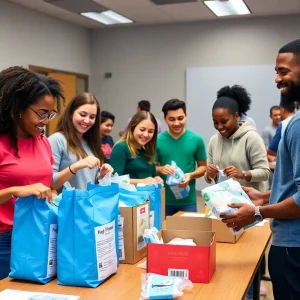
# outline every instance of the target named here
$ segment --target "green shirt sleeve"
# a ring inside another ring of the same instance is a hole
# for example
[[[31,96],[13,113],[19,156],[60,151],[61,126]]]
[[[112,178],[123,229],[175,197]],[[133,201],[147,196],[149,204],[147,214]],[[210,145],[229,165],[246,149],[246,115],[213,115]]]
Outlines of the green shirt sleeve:
[[[198,136],[197,145],[196,155],[195,160],[198,161],[202,161],[207,159],[206,149],[205,144],[202,138],[203,137]]]
[[[116,144],[113,149],[111,155],[110,165],[114,168],[114,173],[118,173],[118,175],[125,175],[125,168],[127,163],[128,157],[128,152],[126,149],[126,144],[121,142]]]
[[[152,177],[156,177],[157,176],[156,167],[154,163],[153,164]]]

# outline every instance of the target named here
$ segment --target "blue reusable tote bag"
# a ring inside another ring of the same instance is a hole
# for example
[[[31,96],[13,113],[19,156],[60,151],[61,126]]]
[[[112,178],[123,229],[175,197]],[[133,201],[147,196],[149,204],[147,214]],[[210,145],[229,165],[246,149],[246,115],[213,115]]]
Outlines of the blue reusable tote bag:
[[[150,208],[150,228],[155,227],[159,230],[163,229],[162,228],[162,211],[161,207],[162,203],[161,194],[162,185],[160,184],[159,183],[157,187],[153,185],[137,186],[137,190],[140,191],[144,191],[149,192]]]
[[[143,204],[148,200],[149,200],[149,192],[147,191],[131,191],[121,188],[120,189],[120,194],[119,201],[123,203],[124,205],[128,207],[132,207]]]
[[[119,198],[119,188],[117,184],[113,184],[110,186],[97,186],[90,190],[64,190],[62,194],[62,198],[59,209],[58,222],[59,227],[58,238],[58,284],[65,285],[92,287],[98,287],[104,280],[117,271],[118,263],[118,220],[119,210],[118,206]]]
[[[35,196],[28,196],[30,197],[18,198],[15,203],[14,222],[12,236],[11,262],[10,266],[11,270],[9,277],[16,279],[35,281],[45,284],[56,277],[57,265],[57,250],[56,246],[57,238],[57,220],[58,210],[57,206],[50,204],[44,199],[40,200]]]

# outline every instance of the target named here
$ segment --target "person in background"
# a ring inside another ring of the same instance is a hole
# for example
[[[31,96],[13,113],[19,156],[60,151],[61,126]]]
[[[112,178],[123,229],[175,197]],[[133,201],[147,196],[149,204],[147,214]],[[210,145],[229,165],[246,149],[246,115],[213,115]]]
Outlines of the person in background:
[[[151,105],[149,101],[147,100],[142,100],[138,102],[137,111],[138,112],[143,111],[150,112],[151,108]],[[125,133],[130,122],[131,118],[129,118],[125,127],[119,132],[119,136],[122,137]],[[158,133],[162,132],[162,126],[161,122],[157,117],[156,119],[158,127]]]
[[[87,182],[97,183],[98,179],[113,171],[109,164],[102,164],[103,160],[101,148],[101,143],[99,127],[100,127],[100,107],[98,102],[92,94],[88,93],[80,93],[69,102],[65,110],[58,123],[56,132],[49,137],[53,155],[55,162],[53,165],[53,177],[52,188],[56,190],[60,191],[65,182],[69,181],[72,186],[77,189],[86,189]]]
[[[156,170],[154,160],[156,148],[157,134],[158,129],[155,117],[149,112],[142,110],[134,115],[129,124],[126,132],[115,145],[112,151],[110,163],[118,175],[124,175],[128,174],[130,177],[130,184],[136,184],[141,183],[150,184],[154,181],[159,183],[163,183],[162,179],[156,175]]]
[[[277,128],[276,132],[268,146],[267,151],[268,155],[275,156],[276,156],[279,144],[281,138],[284,134],[286,128],[291,119],[294,115],[296,112],[296,102],[294,103],[289,103],[283,100],[285,98],[281,99],[280,108],[281,117],[282,121]]]
[[[114,143],[113,139],[110,135],[114,125],[115,117],[114,115],[107,111],[101,111],[101,123],[100,127],[101,143],[101,149],[103,153],[104,157],[104,162],[109,164],[110,160],[111,154]]]
[[[264,141],[266,148],[267,148],[275,134],[278,127],[281,121],[280,108],[279,106],[275,105],[270,108],[270,117],[272,121],[272,124],[269,125],[264,128],[262,132],[262,137]],[[268,154],[268,158],[269,162],[272,162],[276,160],[276,157],[269,155]]]
[[[44,136],[44,127],[55,117],[56,113],[54,109],[55,103],[59,103],[64,99],[62,89],[58,81],[55,79],[34,73],[22,67],[15,66],[1,71],[0,74],[0,279],[7,277],[10,271],[11,240],[13,223],[14,209],[14,203],[17,197],[25,197],[34,195],[42,200],[46,198],[50,203],[52,200],[52,193],[50,187],[52,179],[52,164],[54,163],[48,139]]]
[[[158,136],[158,140],[156,154],[157,172],[164,176],[172,175],[174,171],[171,165],[171,161],[174,161],[177,165],[185,174],[185,180],[177,186],[183,188],[189,186],[190,188],[189,195],[185,198],[179,200],[175,198],[174,194],[167,185],[165,190],[166,208],[166,216],[170,216],[180,211],[197,211],[197,206],[196,183],[196,179],[202,177],[206,170],[206,151],[204,141],[200,136],[185,128],[187,118],[186,111],[186,106],[185,102],[177,99],[171,99],[164,104],[162,109],[168,129]]]
[[[245,88],[235,85],[231,87],[227,86],[221,89],[218,93],[218,97],[213,106],[212,110],[212,114],[214,125],[218,133],[210,139],[208,147],[208,166],[205,176],[205,180],[209,183],[215,182],[216,183],[226,179],[231,178],[238,181],[241,185],[253,187],[261,191],[265,190],[263,182],[267,180],[270,173],[266,150],[263,141],[253,126],[246,121],[239,121],[239,115],[248,107],[251,102],[250,96]],[[253,298],[253,288],[251,284],[248,294],[247,299]],[[266,289],[262,287],[261,294],[266,294]],[[221,170],[226,177],[221,176]]]

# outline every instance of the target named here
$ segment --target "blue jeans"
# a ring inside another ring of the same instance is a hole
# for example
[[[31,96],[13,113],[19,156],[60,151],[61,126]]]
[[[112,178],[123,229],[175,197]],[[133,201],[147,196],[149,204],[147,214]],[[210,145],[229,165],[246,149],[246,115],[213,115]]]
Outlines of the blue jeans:
[[[192,204],[190,205],[166,205],[166,216],[171,216],[180,211],[193,212],[197,212],[197,206],[196,204]]]
[[[5,278],[9,276],[8,275],[10,271],[10,266],[11,246],[11,242],[12,232],[3,232],[5,233],[0,233],[0,280]]]

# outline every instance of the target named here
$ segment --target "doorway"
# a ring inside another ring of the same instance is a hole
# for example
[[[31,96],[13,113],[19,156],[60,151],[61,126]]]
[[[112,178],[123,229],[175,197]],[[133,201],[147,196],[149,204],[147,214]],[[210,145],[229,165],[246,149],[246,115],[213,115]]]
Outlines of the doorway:
[[[88,75],[58,70],[42,67],[37,66],[29,65],[29,70],[41,74],[54,78],[60,81],[64,91],[65,100],[65,104],[60,105],[55,107],[58,113],[56,117],[48,124],[45,131],[45,136],[49,136],[55,132],[57,124],[60,118],[64,111],[66,106],[75,95],[81,92],[88,92],[89,80]]]

